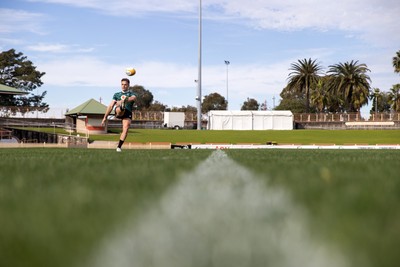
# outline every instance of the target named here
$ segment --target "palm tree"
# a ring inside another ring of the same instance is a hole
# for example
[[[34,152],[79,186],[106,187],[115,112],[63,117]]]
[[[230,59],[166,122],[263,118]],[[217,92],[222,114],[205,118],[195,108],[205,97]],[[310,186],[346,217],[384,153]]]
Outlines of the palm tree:
[[[312,106],[315,107],[316,111],[319,112],[323,112],[325,108],[327,103],[326,102],[327,98],[326,97],[326,91],[323,85],[323,78],[319,80],[316,87],[312,92],[310,95],[310,101]]]
[[[358,61],[352,61],[351,62],[341,63],[329,66],[328,74],[330,74],[331,82],[329,86],[329,90],[334,91],[340,99],[341,98],[344,104],[344,110],[350,112],[359,112],[361,107],[366,104],[368,104],[368,98],[370,94],[370,85],[371,79],[366,73],[371,70],[368,69],[366,64],[358,64]]]
[[[391,106],[393,111],[396,112],[400,112],[400,84],[396,84],[390,89],[389,96],[389,103]]]
[[[288,86],[287,84],[288,89],[293,89],[306,96],[306,112],[309,112],[310,108],[310,91],[315,88],[319,81],[322,68],[319,63],[316,63],[316,60],[312,60],[310,59],[306,59],[300,60],[296,63],[292,63],[289,70],[293,71],[288,75]]]
[[[400,50],[396,52],[396,55],[397,56],[393,57],[393,62],[392,60],[393,64],[394,70],[396,73],[400,73]]]

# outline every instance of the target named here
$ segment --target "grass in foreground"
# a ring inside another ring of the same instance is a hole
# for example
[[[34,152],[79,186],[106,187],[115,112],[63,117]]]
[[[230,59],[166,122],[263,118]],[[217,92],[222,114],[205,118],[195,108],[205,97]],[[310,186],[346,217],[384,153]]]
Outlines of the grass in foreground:
[[[332,242],[343,250],[351,260],[352,266],[395,267],[400,260],[398,249],[400,245],[400,180],[398,164],[400,160],[400,151],[390,150],[381,150],[377,151],[365,150],[338,151],[330,150],[295,150],[291,151],[265,150],[227,150],[228,155],[241,164],[255,171],[263,177],[268,185],[283,187],[289,190],[295,202],[306,208],[310,218],[309,222],[312,232],[316,233],[327,241]]]
[[[56,149],[0,149],[0,253],[1,265],[7,266],[52,267],[74,266],[87,256],[103,236],[117,228],[127,219],[138,217],[171,186],[175,183],[180,173],[189,171],[210,155],[211,150],[126,150],[121,154],[112,150]],[[308,213],[311,233],[342,249],[353,266],[390,267],[397,266],[400,256],[397,251],[400,246],[400,180],[397,166],[400,159],[400,151],[394,150],[226,150],[227,155],[260,176],[268,186],[284,187],[291,194],[294,201]]]
[[[143,151],[127,150],[122,153],[117,153],[113,150],[49,149],[0,149],[0,258],[1,266],[36,267],[73,266],[87,255],[104,234],[116,228],[129,216],[134,216],[151,202],[157,200],[164,190],[173,184],[179,173],[191,169],[200,161],[210,154],[210,151],[165,151],[147,150]]]

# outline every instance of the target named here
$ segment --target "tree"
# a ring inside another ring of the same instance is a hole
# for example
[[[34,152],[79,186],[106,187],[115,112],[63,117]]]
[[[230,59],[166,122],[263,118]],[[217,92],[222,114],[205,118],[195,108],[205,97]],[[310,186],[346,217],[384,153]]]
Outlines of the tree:
[[[341,63],[329,66],[328,74],[330,74],[330,79],[329,90],[338,96],[343,102],[343,109],[348,112],[359,112],[361,107],[366,104],[368,104],[368,101],[370,93],[370,77],[366,74],[369,70],[365,64],[358,64],[358,61],[352,61],[351,62]]]
[[[150,91],[146,90],[143,86],[139,85],[134,85],[134,86],[129,88],[129,90],[133,92],[137,95],[137,99],[135,105],[137,110],[144,110],[148,109],[153,101],[153,95]]]
[[[310,100],[311,106],[315,107],[316,111],[319,112],[323,112],[325,109],[327,105],[327,95],[326,97],[327,92],[324,87],[323,84],[322,79],[320,79],[317,84],[317,85],[310,95]]]
[[[304,100],[292,98],[287,98],[281,100],[279,105],[274,108],[274,110],[289,110],[293,113],[306,113]]]
[[[330,82],[330,76],[322,76],[318,82],[314,90],[312,90],[310,97],[311,110],[315,110],[315,112],[336,112],[340,111],[340,107],[342,106],[342,101],[332,92],[328,90],[328,86]]]
[[[389,95],[389,99],[388,101],[391,106],[391,109],[395,112],[400,112],[400,84],[394,84],[390,90]]]
[[[288,76],[288,83],[287,88],[294,89],[301,93],[305,95],[306,112],[310,112],[310,92],[316,85],[320,79],[320,75],[322,68],[319,63],[316,63],[316,60],[312,60],[311,59],[306,59],[300,60],[296,63],[292,63],[290,68],[288,69],[292,71]]]
[[[261,105],[257,102],[258,101],[252,98],[251,99],[247,98],[247,101],[244,102],[241,108],[241,110],[258,110],[260,106]]]
[[[280,95],[282,99],[279,104],[280,105],[276,106],[274,110],[289,110],[293,112],[294,113],[303,113],[307,112],[306,109],[305,98],[304,93],[300,92],[297,90],[289,87],[285,87],[282,91]]]
[[[49,108],[48,104],[43,102],[43,100],[47,92],[45,91],[40,94],[37,91],[37,94],[31,93],[32,92],[43,84],[41,77],[46,73],[38,71],[31,61],[30,61],[20,52],[17,53],[14,49],[10,49],[10,50],[0,53],[0,83],[5,85],[25,91],[32,94],[20,96],[2,95],[0,98],[0,105],[5,106],[12,106],[17,108],[17,111],[24,113],[28,110],[39,110],[43,112],[47,112]]]
[[[396,52],[396,56],[393,57],[392,61],[394,69],[394,72],[399,73],[400,73],[400,50]]]
[[[156,102],[150,104],[149,108],[145,109],[148,111],[165,111],[167,110],[167,106],[163,104],[158,101],[154,101]]]
[[[379,88],[374,88],[373,91],[370,96],[370,99],[373,100],[372,105],[370,112],[370,114],[376,113],[376,112],[380,113],[385,112],[390,112],[390,106],[389,99],[390,101],[390,96],[388,92],[383,92],[378,89]]]
[[[213,93],[209,95],[207,95],[205,96],[203,101],[201,110],[203,114],[208,113],[208,111],[213,110],[226,110],[227,108],[227,102],[225,98],[219,94],[217,93]]]
[[[197,113],[197,108],[193,106],[187,105],[188,106],[183,106],[179,108],[177,107],[173,107],[171,110],[171,111],[176,112],[184,112],[193,113]]]

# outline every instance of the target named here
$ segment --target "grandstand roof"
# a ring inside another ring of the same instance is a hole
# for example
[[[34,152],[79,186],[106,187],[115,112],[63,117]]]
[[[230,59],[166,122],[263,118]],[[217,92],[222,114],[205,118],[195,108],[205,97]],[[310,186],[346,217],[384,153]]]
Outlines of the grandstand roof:
[[[16,95],[28,94],[28,92],[23,91],[19,89],[14,88],[3,84],[0,84],[0,94],[15,95]]]
[[[103,104],[93,99],[91,99],[76,107],[65,114],[70,116],[77,115],[96,115],[105,114],[107,108],[108,107]]]

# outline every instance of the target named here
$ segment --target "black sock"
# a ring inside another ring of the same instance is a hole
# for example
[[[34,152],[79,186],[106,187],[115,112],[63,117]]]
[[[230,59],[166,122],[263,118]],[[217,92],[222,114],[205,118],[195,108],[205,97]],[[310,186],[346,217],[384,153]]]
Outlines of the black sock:
[[[123,140],[119,140],[118,147],[119,148],[121,148],[124,142]]]

